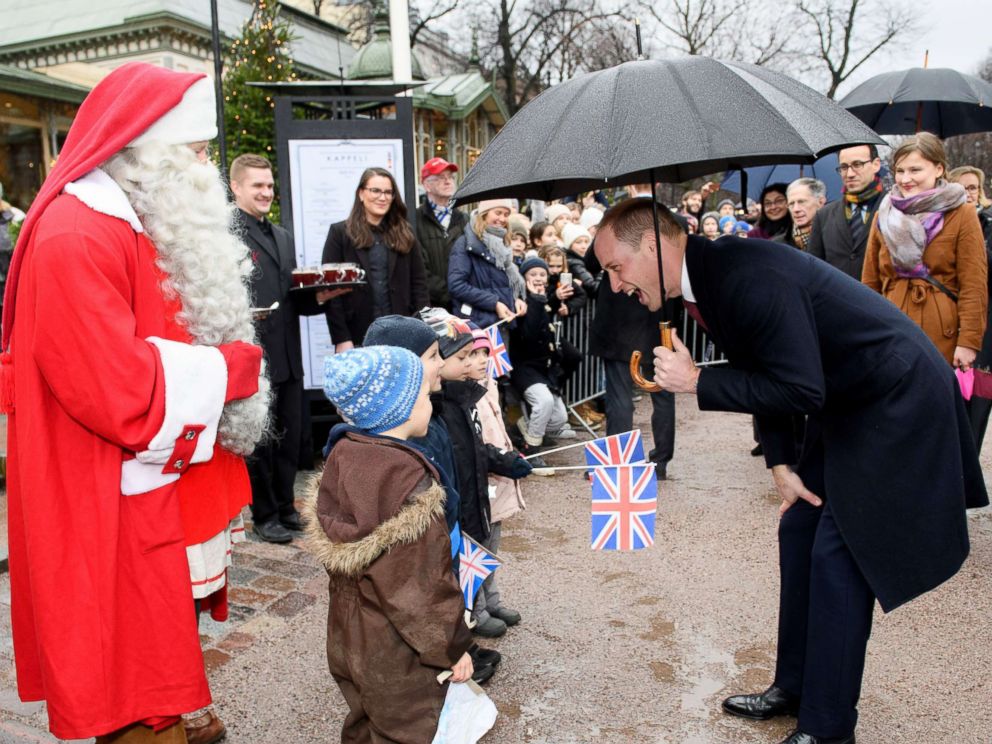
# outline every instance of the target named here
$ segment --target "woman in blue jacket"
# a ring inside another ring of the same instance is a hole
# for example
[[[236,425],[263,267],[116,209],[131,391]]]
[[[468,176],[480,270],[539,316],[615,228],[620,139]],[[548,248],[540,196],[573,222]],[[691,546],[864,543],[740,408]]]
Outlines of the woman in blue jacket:
[[[505,319],[511,319],[526,312],[524,281],[512,259],[512,251],[506,241],[507,223],[512,205],[511,199],[482,201],[472,216],[471,229],[466,231],[454,244],[450,255],[448,273],[448,289],[452,303],[452,313],[470,319],[483,328]]]

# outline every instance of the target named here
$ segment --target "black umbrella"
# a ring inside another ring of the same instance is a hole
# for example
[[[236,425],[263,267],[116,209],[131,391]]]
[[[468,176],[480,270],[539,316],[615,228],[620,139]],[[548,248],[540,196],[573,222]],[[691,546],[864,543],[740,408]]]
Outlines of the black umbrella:
[[[656,181],[678,182],[719,171],[785,162],[811,163],[824,154],[851,144],[885,144],[879,136],[831,100],[785,75],[752,65],[693,56],[676,60],[638,60],[580,76],[546,90],[510,119],[473,165],[455,196],[461,202],[503,197],[551,199],[614,185],[650,182],[653,194]],[[657,253],[660,287],[664,287],[660,249]],[[654,217],[657,245],[661,244],[657,210]],[[635,371],[637,360],[632,359],[631,372],[638,384],[644,386]],[[663,323],[662,342],[671,347]]]
[[[881,134],[911,134],[921,131],[928,131],[942,138],[963,134],[992,131],[992,84],[977,77],[946,68],[911,68],[906,70],[884,73],[870,78],[851,91],[839,104]]]
[[[492,140],[467,175],[456,196],[461,202],[500,197],[551,199],[614,185],[660,181],[679,182],[725,170],[780,163],[811,163],[824,154],[852,144],[885,144],[876,134],[829,99],[785,75],[756,66],[695,56],[680,59],[635,61],[580,76],[546,90],[517,113]]]

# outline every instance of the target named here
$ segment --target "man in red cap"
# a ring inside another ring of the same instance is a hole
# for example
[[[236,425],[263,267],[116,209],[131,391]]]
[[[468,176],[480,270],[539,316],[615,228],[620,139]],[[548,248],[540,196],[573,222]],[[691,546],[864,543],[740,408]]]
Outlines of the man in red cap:
[[[421,168],[420,175],[426,196],[418,210],[416,224],[417,240],[421,247],[425,265],[431,306],[449,309],[450,299],[447,287],[448,262],[452,245],[463,232],[468,220],[464,213],[454,207],[453,196],[456,189],[456,176],[459,167],[438,156],[427,161]]]
[[[97,737],[97,742],[186,742],[180,715],[207,706],[210,700],[190,593],[223,617],[225,576],[232,542],[241,530],[238,514],[250,495],[244,460],[265,430],[268,391],[251,320],[246,281],[251,265],[246,248],[230,229],[232,212],[216,167],[207,162],[206,143],[216,135],[213,86],[203,75],[180,73],[133,62],[110,73],[83,102],[57,163],[28,213],[11,265],[4,302],[0,394],[9,416],[9,525],[13,636],[19,695],[25,701],[46,700],[51,731],[60,738]]]

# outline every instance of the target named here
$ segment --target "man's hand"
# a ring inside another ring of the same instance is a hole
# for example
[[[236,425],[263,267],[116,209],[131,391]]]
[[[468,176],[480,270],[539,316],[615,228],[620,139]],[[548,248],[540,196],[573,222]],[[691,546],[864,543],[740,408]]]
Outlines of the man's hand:
[[[695,393],[698,379],[701,371],[696,367],[689,352],[673,329],[672,336],[674,351],[669,350],[663,346],[655,347],[654,352],[654,360],[655,382],[665,390],[675,393]]]
[[[338,288],[340,289],[326,290],[320,290],[316,292],[316,300],[318,304],[322,304],[331,299],[351,292],[352,288]]]
[[[513,312],[502,302],[497,302],[495,308],[495,313],[500,320],[505,321],[512,320],[515,316]]]
[[[527,303],[519,298],[515,300],[516,316],[522,316],[527,313]]]
[[[464,653],[457,663],[451,668],[452,674],[451,681],[455,683],[465,682],[470,679],[474,671],[471,657],[468,653]]]
[[[780,508],[780,515],[784,514],[800,498],[816,506],[822,506],[822,500],[805,487],[800,477],[787,465],[777,465],[772,467],[772,474],[776,489],[782,500]]]
[[[953,366],[958,367],[965,371],[972,367],[977,356],[976,350],[967,347],[957,346],[955,349],[953,359]]]

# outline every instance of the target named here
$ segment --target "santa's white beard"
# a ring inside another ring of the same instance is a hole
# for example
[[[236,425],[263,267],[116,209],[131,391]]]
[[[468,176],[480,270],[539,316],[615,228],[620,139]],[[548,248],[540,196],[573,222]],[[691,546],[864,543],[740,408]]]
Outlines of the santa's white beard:
[[[200,163],[192,150],[184,145],[147,144],[136,148],[125,148],[101,166],[124,190],[158,252],[158,265],[169,278],[162,284],[166,297],[178,297],[183,308],[176,318],[197,344],[216,346],[238,340],[257,344],[250,312],[248,278],[253,268],[248,249],[241,240],[234,222],[235,207],[229,204],[218,169],[211,163]],[[218,438],[221,445],[239,455],[249,455],[266,432],[270,391],[263,364],[257,395],[226,404],[220,421]]]

